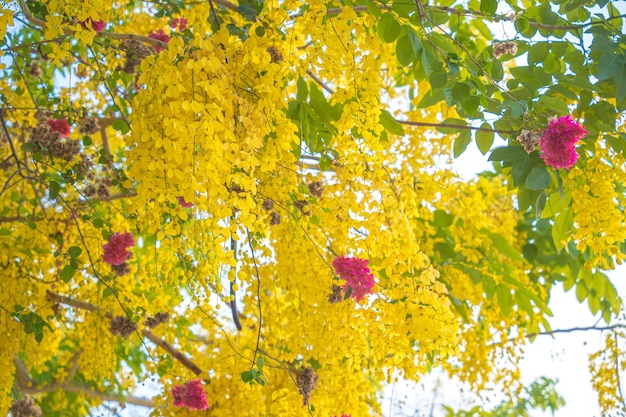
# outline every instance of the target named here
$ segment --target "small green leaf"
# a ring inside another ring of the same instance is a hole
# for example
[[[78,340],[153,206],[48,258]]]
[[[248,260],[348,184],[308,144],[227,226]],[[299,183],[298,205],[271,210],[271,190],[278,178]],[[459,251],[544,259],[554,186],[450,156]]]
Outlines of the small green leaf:
[[[469,130],[463,130],[455,140],[453,147],[453,153],[455,158],[457,158],[464,152],[471,141],[471,134]]]
[[[516,30],[520,33],[523,33],[530,29],[530,23],[527,18],[522,17],[518,17],[515,21],[515,26]]]
[[[319,167],[321,171],[325,171],[329,170],[332,164],[332,158],[325,154],[320,157],[319,163]]]
[[[549,173],[545,167],[539,166],[535,166],[531,171],[525,181],[525,186],[530,190],[541,190],[545,189],[549,185],[551,181],[551,177]]]
[[[402,126],[391,114],[391,113],[385,110],[381,110],[380,118],[379,120],[381,125],[387,130],[391,133],[400,136],[404,135],[404,131]]]
[[[512,298],[511,291],[509,287],[503,284],[497,284],[496,291],[498,303],[504,315],[507,316],[510,314],[512,307]]]
[[[116,119],[112,124],[113,129],[122,133],[123,134],[130,132],[130,127],[126,122],[126,121],[120,119]]]
[[[429,77],[429,81],[433,89],[439,88],[445,86],[447,82],[448,76],[448,75],[447,71],[443,70],[439,70],[431,73]]]
[[[391,13],[385,12],[378,21],[378,28],[377,30],[378,34],[383,41],[383,42],[390,43],[396,40],[399,36],[401,32],[401,27],[399,23],[396,19]]]
[[[49,187],[49,198],[52,200],[56,199],[58,195],[60,189],[60,185],[57,181],[51,180],[48,185]]]
[[[73,246],[68,249],[68,253],[71,258],[77,258],[82,253],[82,249],[81,248],[76,246]]]
[[[63,269],[60,274],[60,277],[63,282],[67,283],[71,280],[73,276],[76,271],[77,270],[70,265],[66,265]]]
[[[569,110],[565,101],[559,98],[543,95],[541,95],[537,103],[539,105],[541,105],[547,109],[559,115],[569,114]]]
[[[525,158],[527,155],[523,148],[520,146],[511,146],[507,147],[499,147],[494,149],[487,160],[492,161],[499,161],[512,162],[519,159]]]
[[[598,62],[598,80],[602,81],[610,78],[617,74],[618,72],[624,64],[625,59],[623,54],[619,54],[614,52],[605,52],[600,58]]]
[[[480,3],[480,11],[488,15],[494,15],[496,12],[498,4],[497,0],[481,0]]]
[[[490,150],[494,140],[495,135],[493,131],[489,131],[477,130],[476,133],[476,142],[479,150],[484,156]],[[492,129],[489,123],[485,122],[481,125],[481,129]]]
[[[244,383],[248,383],[252,381],[254,378],[253,374],[249,371],[245,371],[241,373],[241,378]]]
[[[261,370],[263,369],[264,364],[264,360],[262,356],[259,356],[257,359],[256,364],[258,369]]]

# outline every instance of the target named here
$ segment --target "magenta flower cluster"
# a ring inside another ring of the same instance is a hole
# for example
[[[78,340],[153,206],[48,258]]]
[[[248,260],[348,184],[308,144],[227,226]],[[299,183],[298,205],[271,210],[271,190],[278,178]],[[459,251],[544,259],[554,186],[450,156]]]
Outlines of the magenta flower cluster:
[[[373,275],[368,266],[368,260],[357,258],[348,258],[344,256],[340,256],[333,260],[333,266],[337,274],[342,279],[347,281],[343,288],[344,292],[351,291],[350,296],[355,298],[358,303],[367,295],[372,293],[372,289],[375,283]]]
[[[190,410],[206,410],[208,407],[208,403],[204,389],[203,389],[201,380],[198,379],[187,382],[184,386],[175,386],[171,391],[174,398],[173,406],[178,407],[186,407]]]
[[[60,119],[56,119],[52,118],[47,120],[47,124],[53,132],[58,132],[64,138],[70,136],[71,130],[69,124],[66,118]]]
[[[160,29],[150,34],[149,37],[167,43],[170,41],[170,36],[169,36],[165,33],[163,29]],[[157,53],[162,51],[165,48],[156,45],[152,45]]]
[[[103,245],[103,253],[102,258],[104,262],[114,266],[120,265],[126,261],[131,255],[127,248],[134,246],[135,242],[131,232],[125,232],[123,233],[116,233],[110,237],[109,242]]]
[[[587,133],[586,129],[581,125],[577,123],[569,115],[550,119],[548,125],[539,141],[539,146],[541,153],[541,157],[547,165],[557,168],[564,168],[569,169],[574,166],[579,156],[575,148],[575,143]]]

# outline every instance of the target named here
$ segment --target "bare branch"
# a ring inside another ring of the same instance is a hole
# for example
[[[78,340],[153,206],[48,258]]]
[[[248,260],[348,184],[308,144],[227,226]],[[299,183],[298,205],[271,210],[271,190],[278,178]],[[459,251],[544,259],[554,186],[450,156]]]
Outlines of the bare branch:
[[[204,371],[182,353],[176,349],[170,344],[147,329],[142,329],[141,334],[165,351],[187,368],[197,375],[201,374]],[[103,310],[99,307],[90,303],[47,291],[47,297],[52,301],[88,311],[95,312],[103,312]],[[107,311],[104,313],[107,318],[113,318],[113,315]]]

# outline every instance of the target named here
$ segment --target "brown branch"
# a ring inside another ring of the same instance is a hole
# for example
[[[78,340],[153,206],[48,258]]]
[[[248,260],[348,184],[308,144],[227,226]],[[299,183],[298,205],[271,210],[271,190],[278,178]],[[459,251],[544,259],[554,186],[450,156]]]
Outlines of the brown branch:
[[[326,91],[331,94],[335,94],[335,91],[325,83],[311,71],[307,69],[306,74],[308,75],[319,85]]]
[[[470,130],[491,132],[498,133],[507,134],[511,134],[515,133],[514,131],[493,129],[484,128],[465,125],[458,125],[446,123],[439,123],[421,122],[396,120],[398,123],[411,126],[424,127],[447,128],[456,128],[464,130]]]
[[[199,375],[204,371],[183,354],[167,342],[161,338],[160,338],[147,329],[143,329],[142,334],[158,346],[167,352],[173,357],[178,360],[181,364],[193,372],[194,374]]]
[[[190,370],[196,375],[200,375],[203,371],[194,363],[182,353],[176,349],[170,344],[147,329],[143,329],[141,333],[156,345],[164,350],[177,360],[184,366]],[[48,290],[47,295],[48,299],[55,302],[71,306],[80,309],[93,312],[103,312],[103,309],[97,306],[84,301],[79,300],[69,297],[54,293]],[[111,319],[113,316],[110,312],[106,311],[104,313],[107,318]]]

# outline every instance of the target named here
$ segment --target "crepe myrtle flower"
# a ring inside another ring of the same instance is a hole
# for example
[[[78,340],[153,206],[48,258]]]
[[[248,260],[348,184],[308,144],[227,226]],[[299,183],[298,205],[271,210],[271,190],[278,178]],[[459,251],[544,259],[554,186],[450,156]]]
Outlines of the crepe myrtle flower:
[[[540,151],[540,155],[546,164],[555,168],[562,168],[569,169],[574,166],[579,156],[575,148],[575,143],[587,134],[587,130],[581,125],[577,123],[569,116],[554,117],[550,118],[548,125],[538,143]]]

